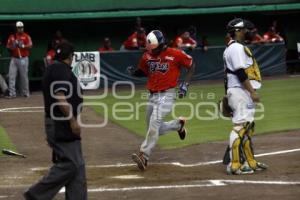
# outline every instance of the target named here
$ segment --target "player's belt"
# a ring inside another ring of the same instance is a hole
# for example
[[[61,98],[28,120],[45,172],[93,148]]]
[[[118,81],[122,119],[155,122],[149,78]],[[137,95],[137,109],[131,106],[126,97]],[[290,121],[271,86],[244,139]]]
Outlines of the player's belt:
[[[150,94],[163,93],[167,91],[168,90],[161,90],[157,91],[149,90]]]
[[[150,94],[161,93],[163,93],[167,91],[168,90],[155,91],[153,91],[149,90]]]
[[[228,87],[231,88],[244,88],[241,86],[231,86],[233,87]]]
[[[175,92],[175,88],[171,88],[173,87],[163,90],[159,90],[157,91],[149,90],[150,95],[151,94],[161,93],[170,92]]]

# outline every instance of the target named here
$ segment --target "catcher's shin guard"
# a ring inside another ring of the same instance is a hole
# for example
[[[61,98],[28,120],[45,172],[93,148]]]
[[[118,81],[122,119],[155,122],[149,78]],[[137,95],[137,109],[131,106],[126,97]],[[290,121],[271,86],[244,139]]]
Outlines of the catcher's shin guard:
[[[250,138],[254,135],[255,127],[255,122],[251,122],[250,124],[248,121],[247,134]]]
[[[234,171],[238,170],[241,167],[240,156],[241,155],[240,152],[241,139],[238,134],[234,131],[232,131],[230,135],[230,162],[231,170]]]
[[[243,147],[242,142],[245,136],[248,132],[250,127],[251,127],[251,123],[248,122],[241,126],[240,125],[234,126],[234,128],[230,135],[230,152],[231,168],[233,172],[241,167],[241,163],[243,163],[245,159],[243,155]]]
[[[248,122],[245,124],[247,131],[246,129],[246,134],[247,134],[243,139],[243,148],[245,157],[249,165],[252,169],[255,169],[257,165],[257,162],[254,158],[254,154],[252,142],[251,137],[252,137],[254,133],[255,123],[253,122]]]
[[[257,162],[254,157],[254,154],[252,145],[252,141],[250,137],[248,136],[247,135],[244,139],[243,144],[244,153],[247,161],[249,165],[252,169],[256,169],[257,167]]]

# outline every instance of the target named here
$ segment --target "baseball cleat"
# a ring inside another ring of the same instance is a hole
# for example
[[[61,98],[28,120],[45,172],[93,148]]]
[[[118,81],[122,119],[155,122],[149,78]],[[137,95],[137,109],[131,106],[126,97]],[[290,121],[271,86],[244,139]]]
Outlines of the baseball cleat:
[[[138,155],[134,153],[133,155],[132,153],[132,159],[137,165],[140,170],[143,171],[146,169],[147,164],[147,160],[143,157],[143,153],[141,153]]]
[[[260,162],[257,162],[256,168],[255,171],[262,171],[267,169],[268,167],[269,166],[265,164]]]
[[[254,170],[248,166],[244,166],[242,167],[237,170],[233,171],[230,167],[228,168],[227,169],[227,174],[230,175],[242,175],[253,174],[254,172]]]
[[[181,140],[184,140],[187,134],[187,131],[184,127],[184,126],[186,122],[185,118],[181,117],[179,117],[179,121],[180,125],[181,125],[179,130],[177,131],[179,136]]]
[[[4,97],[7,99],[11,99],[16,98],[15,94],[14,96],[8,95]]]

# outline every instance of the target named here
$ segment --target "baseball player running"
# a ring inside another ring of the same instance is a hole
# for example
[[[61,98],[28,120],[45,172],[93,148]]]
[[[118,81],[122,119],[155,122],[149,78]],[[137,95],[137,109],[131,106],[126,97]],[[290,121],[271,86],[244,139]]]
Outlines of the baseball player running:
[[[261,79],[259,67],[249,48],[248,48],[242,44],[246,38],[251,37],[249,28],[250,29],[255,27],[251,22],[238,18],[237,18],[230,21],[227,26],[227,30],[232,39],[228,43],[223,56],[225,65],[225,69],[227,81],[226,82],[228,103],[233,112],[232,120],[233,124],[233,129],[230,134],[229,147],[227,150],[228,159],[227,172],[229,174],[249,174],[254,173],[255,170],[263,170],[267,168],[267,165],[256,161],[254,157],[252,142],[251,138],[254,133],[254,123],[255,103],[260,101],[257,91],[261,86]]]
[[[184,67],[187,71],[185,81],[180,84],[179,89],[179,98],[185,97],[194,69],[194,65],[192,57],[180,50],[172,48],[168,48],[165,44],[165,39],[161,31],[157,30],[152,30],[147,36],[146,52],[143,55],[139,63],[138,68],[128,67],[127,69],[130,74],[134,76],[141,77],[145,76],[148,77],[147,88],[150,94],[146,112],[147,128],[147,135],[141,146],[138,154],[132,154],[132,158],[140,170],[145,170],[152,151],[155,146],[160,135],[163,135],[172,130],[177,131],[181,140],[184,140],[187,132],[184,126],[186,122],[184,118],[180,117],[181,118],[166,122],[162,121],[172,110],[173,104],[176,97],[175,88],[177,85],[181,67]]]

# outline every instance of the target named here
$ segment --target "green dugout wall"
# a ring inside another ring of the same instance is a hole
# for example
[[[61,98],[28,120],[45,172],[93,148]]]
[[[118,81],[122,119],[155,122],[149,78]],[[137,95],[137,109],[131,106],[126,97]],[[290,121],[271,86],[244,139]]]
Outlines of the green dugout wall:
[[[31,35],[33,40],[34,46],[31,52],[30,61],[30,67],[29,72],[30,80],[40,80],[42,75],[43,56],[45,56],[48,42],[57,28],[63,31],[64,36],[75,44],[77,51],[96,51],[101,45],[102,38],[105,36],[110,36],[115,49],[118,49],[121,44],[133,30],[134,18],[129,21],[99,21],[95,20],[51,21],[46,22],[34,21],[25,21],[25,31]],[[220,20],[221,15],[217,16],[195,16],[193,21],[198,30],[198,38],[205,34],[208,38],[211,50],[216,49],[215,51],[219,51],[214,46],[223,46],[220,51],[221,52],[224,47],[224,37],[226,33],[224,28],[228,20],[232,18],[232,15],[222,15],[224,19]],[[144,20],[144,24],[147,29],[162,28],[166,33],[166,37],[170,39],[174,38],[176,35],[177,22],[183,22],[191,18],[187,17],[177,17],[174,21],[174,17],[166,17],[164,20],[160,21],[155,18],[147,18]],[[9,56],[5,46],[9,34],[13,30],[11,26],[7,25],[0,26],[0,32],[2,39],[2,43],[1,50],[2,58],[0,58],[0,73],[4,74],[8,72],[9,60],[5,59],[4,58]],[[287,23],[285,27],[286,34],[290,35],[288,43],[292,48],[296,48],[296,42],[300,40],[299,36],[300,27],[292,23]],[[260,21],[260,16],[249,18],[258,23],[257,23],[262,30],[264,30],[264,24],[268,24]],[[116,52],[111,55],[118,54],[130,55],[130,52]],[[198,50],[201,57],[206,57],[206,55],[202,55],[202,51]],[[207,62],[210,62],[208,58],[214,59],[214,57],[207,57]],[[284,54],[281,54],[280,60],[284,58]],[[219,53],[219,58],[221,59],[221,53]],[[209,26],[211,22],[214,26]],[[285,45],[282,45],[282,49],[284,49]],[[284,20],[289,18],[285,16]],[[127,60],[132,59],[129,56]],[[14,21],[9,22],[14,24]]]
[[[139,60],[143,52],[137,51],[127,52],[104,53],[100,54],[100,68],[101,74],[105,75],[108,79],[109,83],[111,84],[115,81],[131,81],[137,84],[145,83],[146,79],[132,77],[127,74],[126,69],[129,66],[137,66]],[[207,52],[203,52],[201,49],[197,49],[191,50],[186,52],[192,56],[196,65],[196,69],[192,80],[209,80],[222,79],[224,75],[223,55],[224,47],[211,47]],[[249,46],[253,51],[254,56],[256,57],[259,64],[263,76],[268,76],[284,74],[286,70],[285,53],[285,49],[284,44],[267,44],[263,45],[253,45]]]
[[[108,78],[109,85],[116,81],[131,81],[137,84],[142,84],[146,82],[146,79],[132,77],[127,74],[126,68],[129,66],[137,66],[143,52],[141,51],[117,51],[119,52],[103,53],[100,54],[100,73]],[[203,52],[202,49],[197,48],[192,50],[185,51],[192,56],[196,65],[196,69],[192,80],[211,80],[222,79],[224,75],[223,70],[223,56],[224,46],[214,46],[209,48],[207,52]],[[283,43],[279,43],[275,44],[253,45],[248,46],[252,49],[254,55],[257,59],[263,76],[281,75],[286,73],[285,51],[285,47]],[[34,77],[40,79],[41,77],[41,73],[38,77]]]
[[[64,37],[74,43],[78,51],[93,51],[98,49],[102,44],[103,37],[107,36],[111,38],[114,48],[118,50],[123,41],[134,31],[135,16],[141,16],[143,25],[148,31],[152,29],[162,29],[169,40],[173,39],[177,34],[179,29],[184,29],[193,24],[197,29],[197,39],[200,40],[202,36],[208,36],[208,41],[211,46],[224,46],[225,27],[228,21],[235,17],[242,17],[252,20],[257,26],[261,35],[266,31],[272,20],[276,19],[284,32],[288,41],[286,47],[289,49],[296,49],[296,43],[300,41],[300,20],[300,0],[209,0],[154,0],[150,1],[146,0],[91,0],[87,1],[75,0],[27,0],[25,4],[23,0],[2,0],[0,10],[0,41],[3,43],[0,46],[0,73],[7,73],[9,60],[4,59],[9,56],[5,46],[9,34],[13,32],[13,27],[17,19],[25,22],[25,31],[31,34],[34,46],[31,52],[29,74],[31,80],[40,80],[42,72],[40,69],[46,52],[48,43],[55,31],[59,29],[63,32]]]

